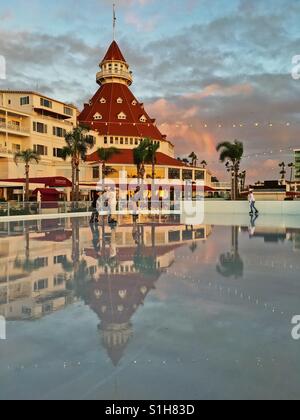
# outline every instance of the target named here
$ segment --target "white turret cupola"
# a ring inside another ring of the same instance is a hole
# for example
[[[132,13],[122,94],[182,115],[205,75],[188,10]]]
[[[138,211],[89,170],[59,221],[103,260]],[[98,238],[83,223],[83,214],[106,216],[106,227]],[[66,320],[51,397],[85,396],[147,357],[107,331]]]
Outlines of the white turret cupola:
[[[118,83],[123,84],[129,86],[132,84],[132,73],[129,69],[129,66],[126,61],[116,41],[113,41],[108,50],[104,58],[100,64],[101,71],[97,73],[97,84],[102,85],[109,83]]]

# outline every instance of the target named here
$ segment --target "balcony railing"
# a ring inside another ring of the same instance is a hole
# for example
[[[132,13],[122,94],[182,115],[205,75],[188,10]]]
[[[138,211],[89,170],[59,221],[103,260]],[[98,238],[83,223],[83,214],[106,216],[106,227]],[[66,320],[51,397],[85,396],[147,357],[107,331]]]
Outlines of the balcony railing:
[[[97,73],[97,80],[108,77],[119,77],[124,78],[132,82],[132,76],[130,72],[127,72],[115,70],[105,70]]]
[[[231,183],[227,182],[214,182],[216,183],[212,183],[213,188],[220,189],[231,189]]]
[[[4,129],[8,131],[14,131],[23,134],[29,134],[30,132],[31,131],[27,128],[25,128],[20,125],[10,122],[0,122],[0,128]]]
[[[14,153],[13,151],[8,149],[9,148],[1,147],[0,148],[0,154],[9,155],[15,154]]]

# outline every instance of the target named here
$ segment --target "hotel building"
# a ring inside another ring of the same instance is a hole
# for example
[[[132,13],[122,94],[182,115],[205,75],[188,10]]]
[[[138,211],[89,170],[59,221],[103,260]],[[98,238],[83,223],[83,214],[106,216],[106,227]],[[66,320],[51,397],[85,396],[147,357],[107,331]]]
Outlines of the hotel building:
[[[296,149],[294,150],[295,170],[295,179],[296,181],[300,181],[300,149]]]
[[[37,152],[41,156],[41,160],[38,165],[32,164],[30,168],[30,178],[40,178],[61,176],[71,178],[70,164],[61,160],[61,150],[65,146],[64,135],[75,127],[77,123],[77,108],[73,105],[67,104],[47,97],[35,92],[25,91],[0,91],[0,92],[0,171],[1,187],[5,180],[15,185],[14,179],[24,179],[24,165],[21,164],[17,166],[14,161],[14,154],[22,150],[31,149]],[[11,199],[17,198],[13,191],[8,189],[12,193],[4,198]]]
[[[156,156],[156,178],[191,182],[200,180],[205,182],[206,191],[215,191],[211,173],[207,169],[189,166],[176,159],[174,145],[161,133],[156,124],[156,120],[150,117],[143,104],[131,92],[130,87],[133,82],[133,75],[117,43],[113,41],[100,64],[100,70],[97,74],[96,81],[101,86],[79,114],[75,106],[52,99],[35,92],[0,90],[0,199],[13,200],[21,199],[24,185],[24,165],[15,166],[14,153],[31,148],[41,155],[40,164],[30,164],[30,188],[32,192],[38,186],[36,181],[55,187],[61,184],[54,178],[64,178],[71,181],[71,162],[61,160],[61,150],[65,146],[64,135],[69,132],[78,124],[84,125],[95,138],[95,146],[88,156],[86,162],[82,162],[80,168],[80,183],[81,199],[89,199],[101,176],[100,163],[96,149],[114,147],[120,151],[106,163],[111,170],[110,177],[118,178],[120,171],[126,171],[129,178],[137,178],[137,169],[134,162],[133,151],[145,138],[149,138],[160,146]],[[147,179],[151,179],[152,169],[150,164],[145,166]],[[70,199],[70,187],[67,192],[67,198]],[[51,176],[51,182],[46,181]]]
[[[156,124],[156,120],[149,116],[143,103],[138,100],[130,90],[133,80],[132,72],[117,43],[113,41],[100,64],[100,70],[95,77],[100,87],[90,101],[84,107],[78,118],[79,122],[90,129],[97,140],[97,147],[114,147],[119,149],[119,153],[113,156],[108,163],[113,170],[112,177],[118,177],[120,171],[127,171],[128,178],[137,178],[137,169],[134,163],[133,151],[145,138],[149,138],[160,146],[156,158],[156,179],[164,179],[190,181],[203,180],[207,186],[211,186],[211,174],[202,168],[193,168],[176,159],[174,145],[161,133]],[[95,151],[87,158],[91,165],[90,177],[89,181],[99,180],[99,159]],[[151,178],[151,165],[146,165],[146,178]]]

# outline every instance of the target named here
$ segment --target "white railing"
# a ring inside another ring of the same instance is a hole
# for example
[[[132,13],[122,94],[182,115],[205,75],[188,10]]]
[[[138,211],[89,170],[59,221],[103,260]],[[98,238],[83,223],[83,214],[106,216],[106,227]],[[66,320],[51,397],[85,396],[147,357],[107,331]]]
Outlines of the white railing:
[[[231,189],[231,183],[229,182],[214,182],[216,183],[212,183],[213,188],[218,189]]]
[[[45,214],[55,214],[82,213],[86,213],[92,210],[91,206],[92,202],[86,202],[82,201],[77,203],[75,202],[18,202],[20,203],[12,202],[0,202],[0,217],[15,216],[26,216]]]
[[[3,128],[7,130],[15,131],[21,133],[29,134],[30,132],[28,128],[25,128],[20,125],[15,124],[10,122],[4,123],[6,122],[0,122],[0,128]]]
[[[8,155],[6,154],[12,155],[14,152],[13,151],[8,149],[4,147],[0,147],[0,154],[4,154]]]
[[[132,81],[132,76],[130,72],[128,72],[113,70],[109,71],[105,70],[106,71],[101,71],[97,73],[97,80],[102,78],[105,77],[122,77]]]

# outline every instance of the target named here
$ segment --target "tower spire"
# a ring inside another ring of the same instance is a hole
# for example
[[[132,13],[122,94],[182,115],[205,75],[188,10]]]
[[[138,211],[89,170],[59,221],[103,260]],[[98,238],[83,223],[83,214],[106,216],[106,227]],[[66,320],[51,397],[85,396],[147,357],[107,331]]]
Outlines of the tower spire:
[[[116,15],[116,6],[114,2],[113,7],[113,41],[115,41],[116,23],[117,20]]]

